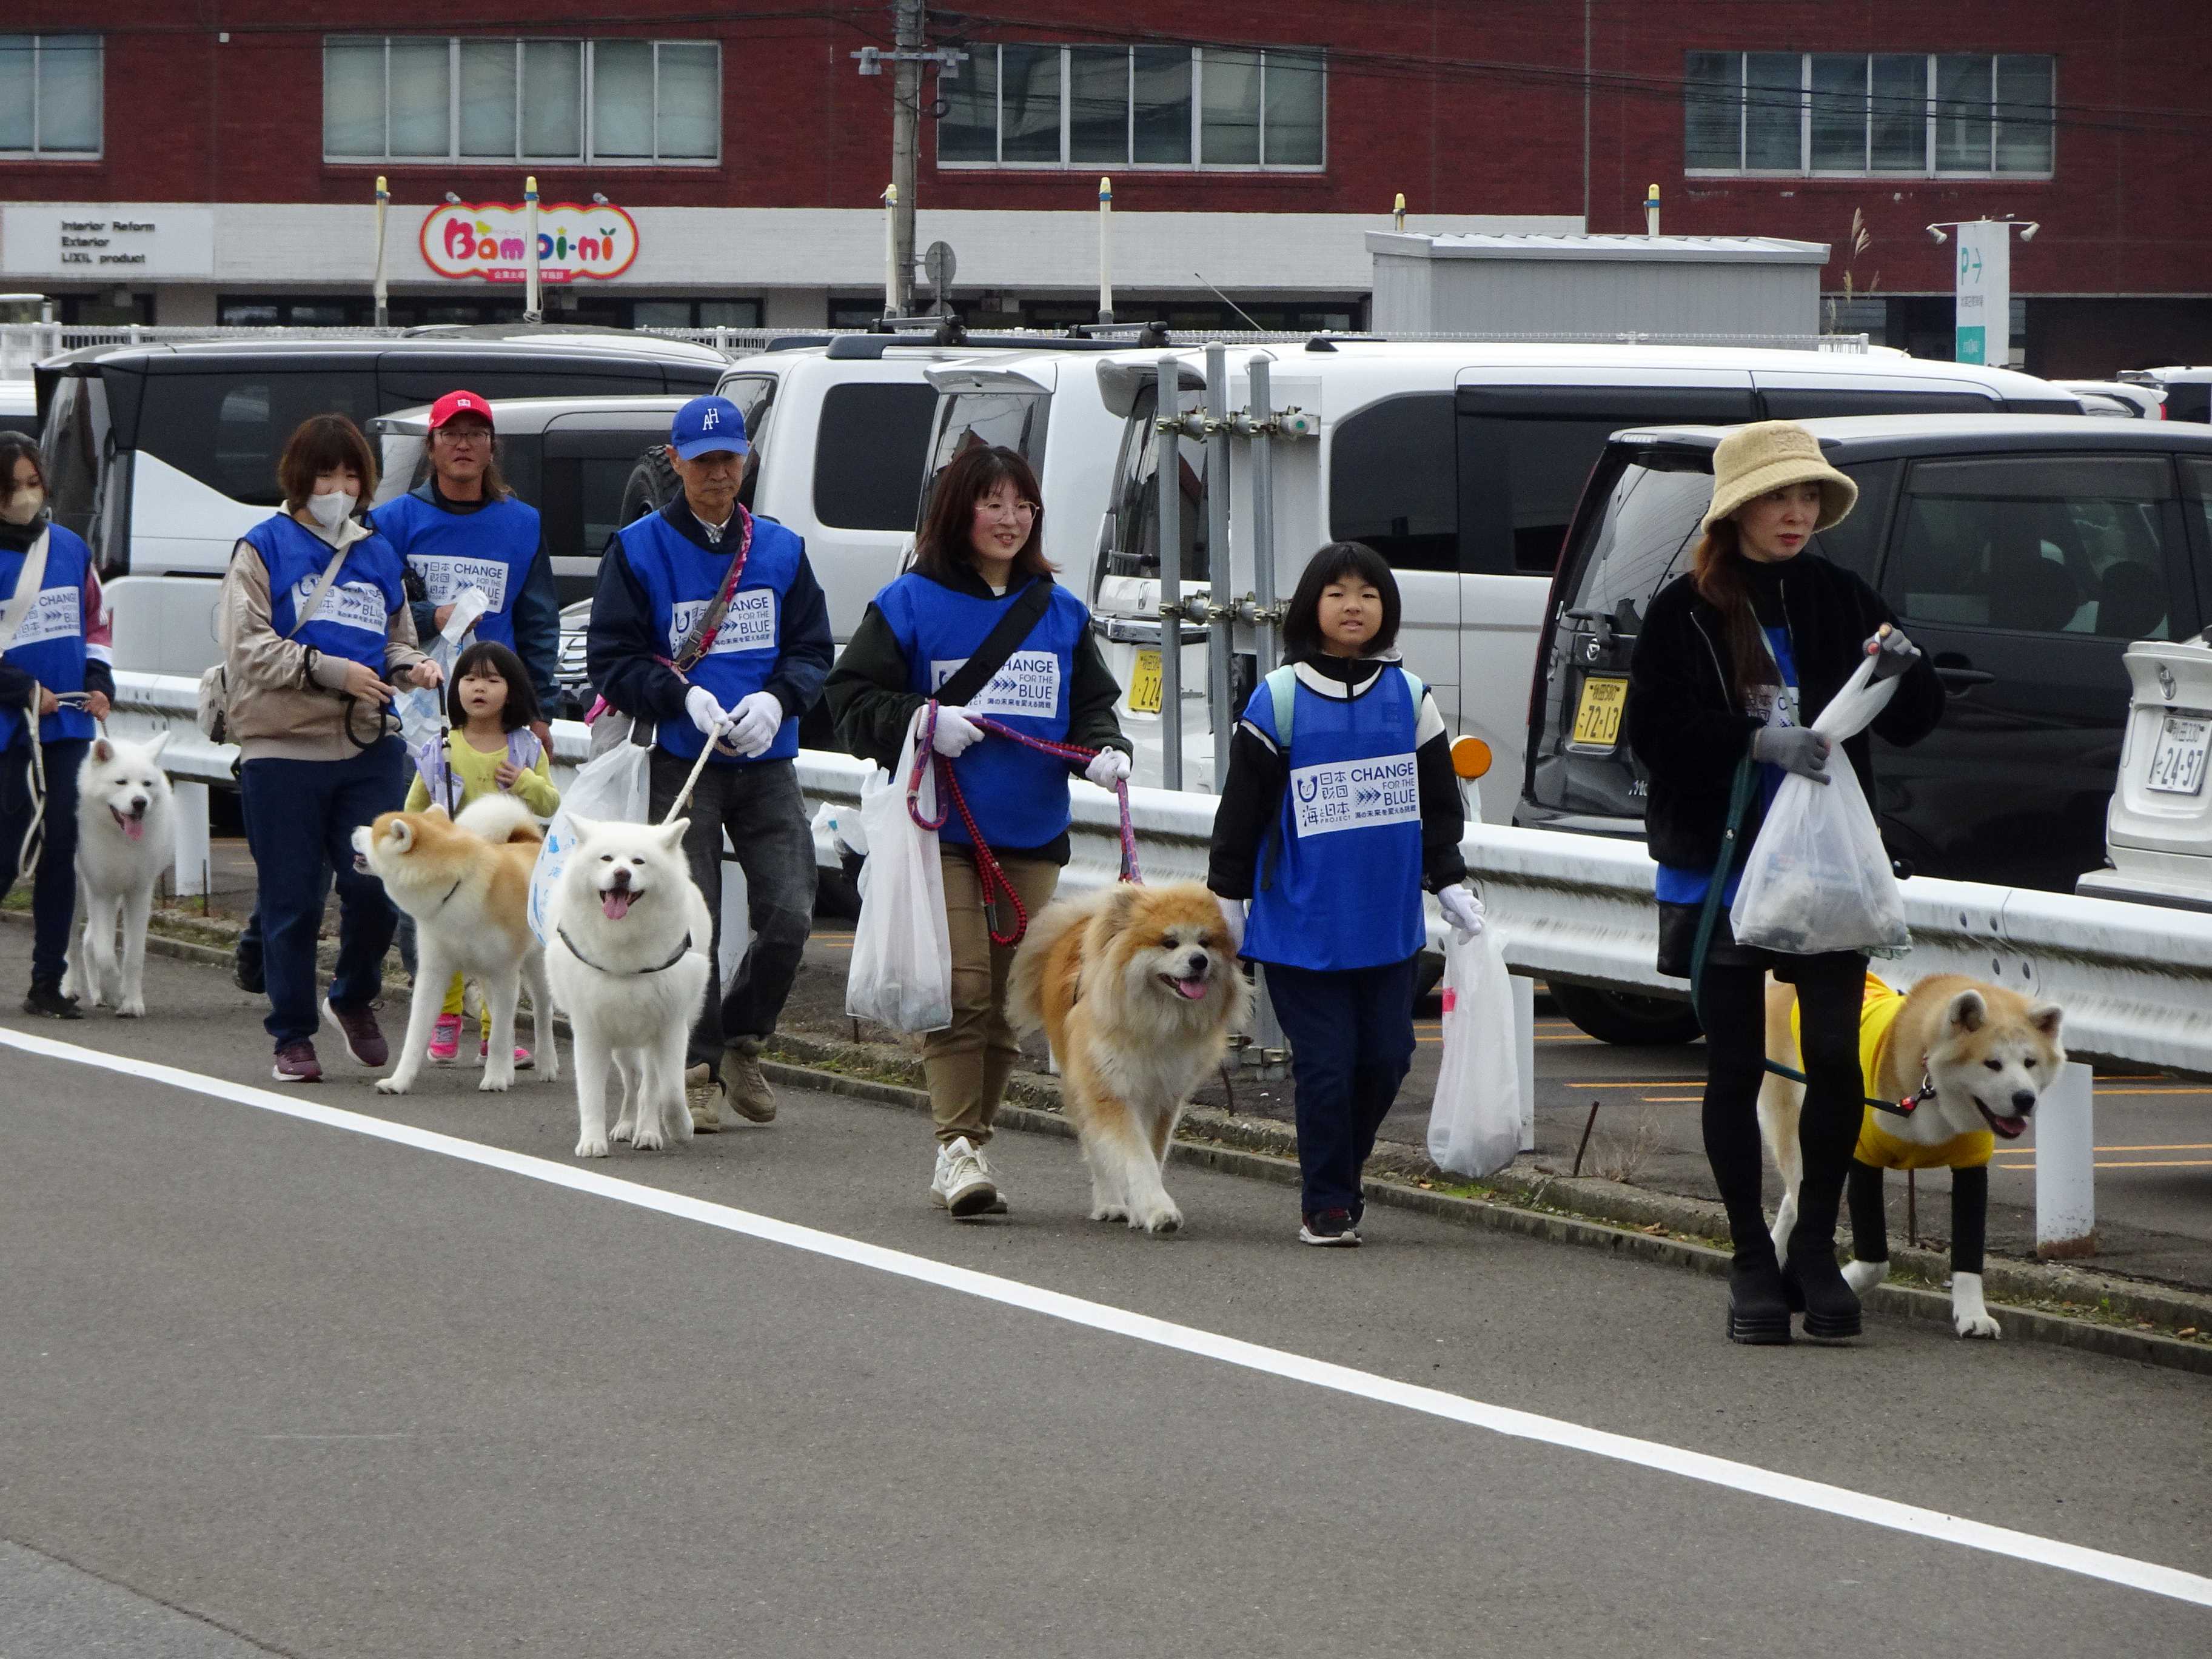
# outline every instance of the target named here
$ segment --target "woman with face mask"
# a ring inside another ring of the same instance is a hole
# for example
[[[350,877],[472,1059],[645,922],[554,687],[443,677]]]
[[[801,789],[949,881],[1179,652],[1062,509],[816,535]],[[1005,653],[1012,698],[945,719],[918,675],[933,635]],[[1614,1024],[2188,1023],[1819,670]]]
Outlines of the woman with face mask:
[[[436,687],[441,672],[418,648],[398,553],[357,516],[378,477],[372,450],[350,419],[337,414],[312,416],[293,434],[278,466],[285,508],[248,532],[236,547],[224,581],[217,625],[225,659],[228,726],[241,752],[240,782],[246,834],[256,866],[276,1080],[315,1082],[322,1074],[312,1038],[326,1018],[359,1064],[381,1068],[389,1052],[371,1009],[398,918],[377,879],[355,868],[351,832],[404,801],[406,757],[389,712],[396,683]],[[315,950],[328,872],[335,875],[341,907],[337,971],[317,1012]]]
[[[99,721],[106,718],[113,689],[107,626],[99,584],[86,545],[75,533],[46,520],[44,461],[36,445],[25,436],[0,434],[0,895],[35,855],[32,984],[23,1008],[31,1014],[58,1018],[81,1018],[76,1002],[61,993],[74,902],[78,772]]]

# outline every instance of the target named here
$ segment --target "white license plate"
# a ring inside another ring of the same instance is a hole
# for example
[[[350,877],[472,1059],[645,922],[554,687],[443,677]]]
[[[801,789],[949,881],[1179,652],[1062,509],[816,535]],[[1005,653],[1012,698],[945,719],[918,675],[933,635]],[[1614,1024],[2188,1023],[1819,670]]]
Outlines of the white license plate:
[[[2167,714],[2163,718],[2163,724],[2150,763],[2145,786],[2151,791],[2187,795],[2201,794],[2204,785],[2208,748],[2212,743],[2212,718]]]

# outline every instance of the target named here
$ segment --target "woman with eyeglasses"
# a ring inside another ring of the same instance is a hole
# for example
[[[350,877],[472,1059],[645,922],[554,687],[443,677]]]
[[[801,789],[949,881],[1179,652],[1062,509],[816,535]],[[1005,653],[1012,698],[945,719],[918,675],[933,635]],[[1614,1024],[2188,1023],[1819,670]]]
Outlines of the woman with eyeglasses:
[[[981,835],[1029,916],[1049,902],[1069,853],[1068,764],[978,726],[980,716],[1032,737],[1099,750],[1085,775],[1106,788],[1129,775],[1129,746],[1115,714],[1121,691],[1097,651],[1085,605],[1055,583],[1042,554],[1039,483],[1028,463],[1011,449],[974,446],[939,473],[909,570],[878,593],[828,680],[824,693],[844,746],[893,769],[917,709],[960,679],[970,656],[983,654],[981,685],[940,706],[933,736]],[[951,1025],[923,1039],[938,1147],[932,1201],[962,1219],[1007,1207],[982,1154],[1019,1050],[1006,1015],[1006,981],[1014,947],[994,942],[970,829],[956,810],[939,832],[951,957]],[[1012,931],[1011,908],[1001,903],[996,918],[1002,933]]]

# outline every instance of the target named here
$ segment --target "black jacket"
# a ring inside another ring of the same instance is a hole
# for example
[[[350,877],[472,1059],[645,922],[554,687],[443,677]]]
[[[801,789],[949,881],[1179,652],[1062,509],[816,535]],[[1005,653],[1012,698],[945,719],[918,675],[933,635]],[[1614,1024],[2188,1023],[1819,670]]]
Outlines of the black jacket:
[[[911,690],[910,666],[890,626],[872,602],[830,675],[823,695],[841,744],[848,751],[890,770],[896,769],[907,731],[926,697]],[[1065,741],[1081,747],[1133,752],[1115,713],[1121,691],[1100,653],[1094,636],[1086,628],[1077,644],[1068,672],[1068,725]],[[972,568],[960,564],[944,586],[974,597],[992,598],[991,591]],[[1070,855],[1069,840],[1064,834],[1042,848],[994,848],[998,853],[1036,857],[1065,866]]]
[[[1734,771],[1760,725],[1735,686],[1719,613],[1698,595],[1686,574],[1663,587],[1650,605],[1632,657],[1625,720],[1629,746],[1650,774],[1647,843],[1656,861],[1677,867],[1710,871],[1719,854]],[[1857,669],[1866,640],[1894,617],[1881,597],[1856,575],[1815,554],[1805,553],[1777,565],[1751,565],[1753,602],[1764,623],[1788,626],[1800,682],[1800,707],[1808,725]],[[1870,730],[1900,747],[1915,744],[1934,729],[1942,717],[1946,692],[1925,657],[1915,661]],[[1842,744],[1870,805],[1877,802],[1867,732]],[[1757,795],[1738,844],[1747,852],[1762,814]]]
[[[592,684],[611,705],[641,721],[673,724],[688,720],[684,703],[690,683],[663,659],[670,653],[665,620],[657,622],[644,586],[630,566],[618,532],[606,544],[594,592],[586,641],[587,670]],[[802,556],[779,610],[779,657],[764,689],[776,696],[787,718],[804,716],[817,699],[836,652],[825,597],[802,552]],[[733,557],[735,543],[715,544],[680,494],[660,514],[684,538],[701,548]]]
[[[1247,721],[1239,720],[1232,742],[1228,774],[1213,823],[1206,884],[1218,896],[1249,901],[1263,878],[1258,866],[1280,823],[1282,796],[1288,780],[1287,759],[1273,743]],[[1416,768],[1419,791],[1424,885],[1433,892],[1463,880],[1467,872],[1460,846],[1465,830],[1464,808],[1449,752],[1450,737],[1425,690],[1417,716]],[[1334,695],[1348,700],[1365,694],[1376,684],[1383,659],[1316,657],[1300,665],[1308,675],[1328,682]]]

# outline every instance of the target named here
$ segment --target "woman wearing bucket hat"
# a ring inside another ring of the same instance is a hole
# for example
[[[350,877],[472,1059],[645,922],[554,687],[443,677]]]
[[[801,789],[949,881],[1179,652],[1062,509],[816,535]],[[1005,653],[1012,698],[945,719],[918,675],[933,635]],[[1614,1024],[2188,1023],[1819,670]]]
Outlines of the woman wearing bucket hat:
[[[1648,845],[1659,866],[1660,972],[1688,980],[1708,1036],[1708,1075],[1703,1104],[1704,1141],[1734,1238],[1728,1333],[1738,1342],[1788,1342],[1790,1310],[1803,1308],[1808,1336],[1849,1337],[1860,1331],[1859,1305],[1836,1262],[1833,1230],[1862,1113],[1856,1040],[1867,958],[1852,951],[1791,957],[1735,943],[1726,911],[1765,806],[1788,772],[1825,782],[1831,744],[1808,726],[1870,653],[1880,678],[1905,677],[1872,730],[1898,745],[1914,744],[1936,726],[1945,702],[1941,682],[1866,582],[1808,547],[1852,510],[1857,486],[1824,459],[1814,434],[1792,422],[1765,422],[1735,429],[1714,449],[1714,492],[1689,568],[1656,595],[1634,647],[1626,716],[1629,745],[1649,775]],[[1797,989],[1808,1085],[1799,1129],[1804,1162],[1799,1213],[1784,1261],[1778,1261],[1761,1207],[1761,1155],[1756,1109],[1765,1058],[1764,975],[1770,970]],[[1705,957],[1694,961],[1700,921],[1726,834],[1734,775],[1747,752],[1759,765]],[[1841,745],[1869,801],[1875,800],[1868,740],[1863,734]]]

